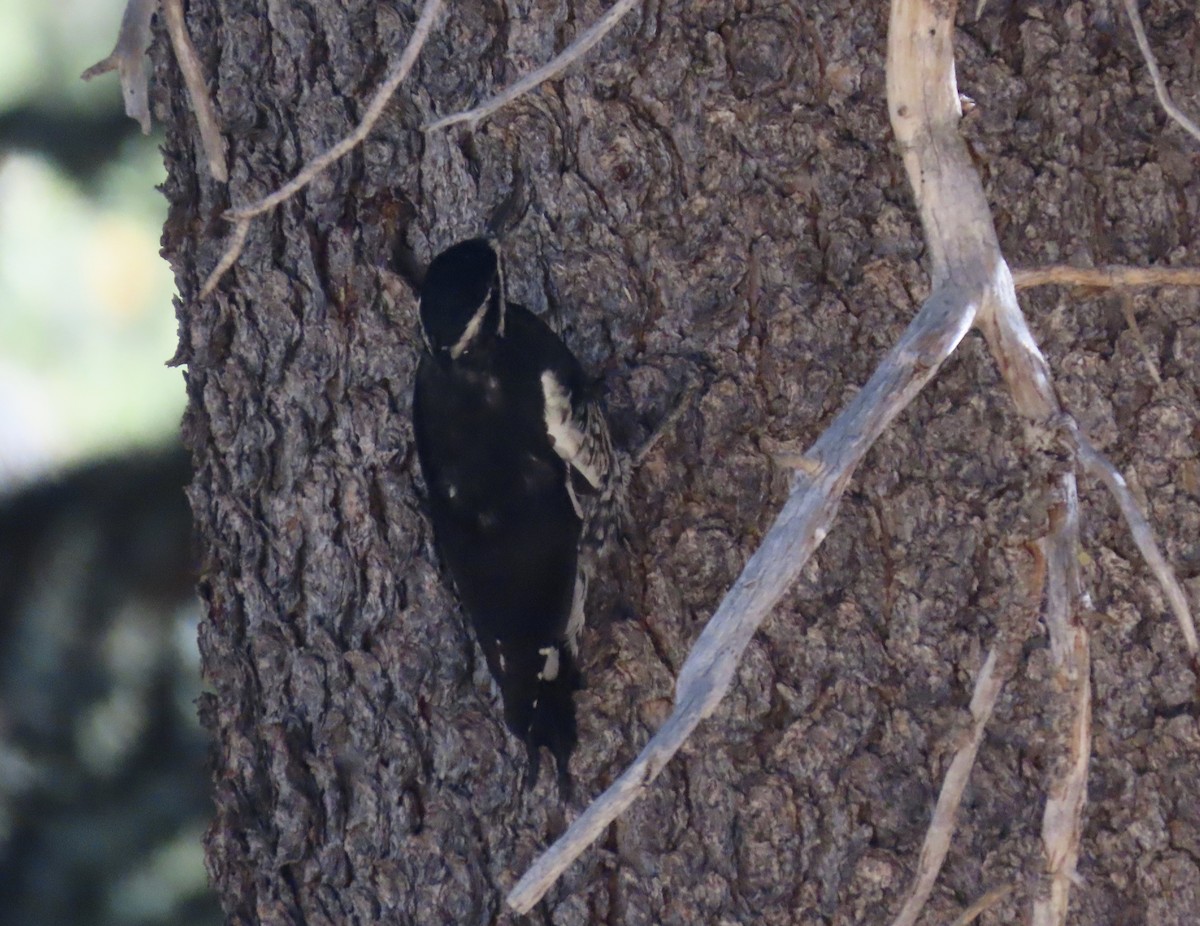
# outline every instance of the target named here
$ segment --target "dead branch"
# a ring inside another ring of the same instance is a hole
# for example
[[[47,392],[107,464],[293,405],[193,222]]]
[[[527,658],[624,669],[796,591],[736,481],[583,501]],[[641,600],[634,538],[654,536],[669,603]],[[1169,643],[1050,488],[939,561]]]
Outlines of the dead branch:
[[[147,65],[147,53],[151,39],[150,27],[153,15],[160,5],[159,0],[127,0],[116,45],[109,56],[83,72],[82,79],[87,80],[115,69],[119,71],[126,114],[140,123],[143,133],[148,134],[151,128]],[[168,32],[176,58],[181,68],[200,130],[202,143],[211,174],[219,181],[226,182],[228,178],[225,157],[225,146],[200,62],[187,30],[180,0],[163,0],[163,11]]]
[[[205,282],[200,293],[201,298],[205,297],[212,292],[223,275],[236,262],[242,251],[248,234],[251,222],[249,218],[237,219],[225,251]]]
[[[888,95],[893,127],[920,210],[925,237],[930,246],[934,280],[956,250],[969,249],[965,269],[985,272],[982,309],[977,319],[1020,414],[1030,423],[1027,431],[1034,447],[1062,414],[1047,365],[1019,308],[1010,272],[1003,257],[980,182],[958,132],[959,108],[952,44],[955,4],[925,0],[893,0],[889,26]],[[1082,597],[1078,566],[1080,548],[1078,506],[1074,472],[1058,473],[1047,505],[1051,528],[1045,543],[1048,589],[1045,614],[1061,688],[1072,693],[1070,753],[1063,775],[1052,782],[1042,827],[1050,889],[1035,899],[1033,921],[1038,926],[1064,922],[1069,888],[1077,858],[1090,742],[1090,693],[1088,689],[1087,635],[1075,620]],[[947,219],[957,211],[963,215],[956,222]],[[961,271],[955,267],[948,274],[955,279]]]
[[[903,906],[891,926],[913,926],[928,900],[947,854],[956,825],[957,812],[987,725],[1001,690],[1014,671],[1020,652],[1039,611],[1045,586],[1047,562],[1039,547],[1033,546],[1034,567],[1030,582],[1030,604],[1026,610],[1031,618],[1018,627],[1001,629],[999,642],[992,647],[977,679],[970,705],[972,724],[965,741],[958,749],[947,771],[922,848],[913,885]]]
[[[1078,610],[1084,602],[1079,583],[1079,518],[1074,473],[1068,472],[1059,477],[1060,496],[1053,502],[1049,512],[1051,531],[1042,542],[1048,562],[1048,591],[1045,611],[1060,698],[1066,707],[1056,712],[1058,721],[1066,727],[1066,755],[1060,760],[1057,773],[1050,779],[1042,826],[1043,850],[1048,887],[1035,893],[1031,918],[1031,926],[1063,926],[1067,918],[1070,886],[1075,880],[1082,826],[1082,810],[1086,801],[1087,771],[1091,742],[1090,661],[1088,633],[1078,622]]]
[[[1175,286],[1200,286],[1200,268],[1146,268],[1127,266],[1115,266],[1092,268],[1079,268],[1063,265],[1013,270],[1013,283],[1018,290],[1048,285],[1058,285],[1097,288],[1121,288]]]
[[[588,52],[606,36],[626,14],[642,0],[618,0],[603,16],[551,61],[522,78],[499,94],[474,108],[444,117],[426,125],[423,131],[430,132],[466,121],[472,129],[479,122],[496,111],[556,76]]]
[[[629,767],[532,866],[508,895],[508,903],[520,913],[528,912],[569,865],[623,811],[641,795],[702,719],[710,715],[727,691],[744,648],[825,537],[854,470],[878,437],[929,381],[969,329],[978,306],[967,290],[951,285],[935,291],[867,383],[807,453],[811,472],[797,472],[789,498],[762,542],[692,648],[677,681],[674,711]]]
[[[228,178],[225,155],[225,144],[213,104],[208,92],[206,79],[196,51],[188,33],[180,0],[162,0],[166,25],[175,55],[184,77],[200,132],[202,142],[211,175],[220,182],[226,182]]]
[[[911,176],[924,178],[917,190],[924,222],[934,222],[939,234],[929,239],[934,287],[929,299],[864,387],[806,454],[811,465],[797,470],[790,497],[771,528],[691,650],[677,680],[675,710],[622,776],[600,796],[534,864],[511,891],[507,901],[517,912],[527,912],[604,828],[639,796],[703,718],[711,714],[730,685],[743,648],[827,534],[841,496],[862,457],[886,427],[928,381],[971,326],[997,268],[998,252],[986,202],[961,141],[954,135],[957,150],[941,158],[919,142],[930,132],[929,119],[954,132],[959,105],[950,60],[949,81],[931,82],[934,99],[924,99],[923,89],[895,81],[889,46],[889,99],[894,122],[901,119],[903,132],[897,131]],[[940,37],[942,58],[950,56],[948,28]],[[911,5],[899,0],[893,6],[893,32],[896,28],[896,8]],[[984,247],[990,234],[993,248]]]
[[[957,130],[961,113],[953,62],[954,3],[943,0],[893,0],[889,25],[887,79],[889,114],[919,210],[931,261],[932,295],[862,390],[806,454],[806,465],[796,469],[792,492],[780,515],[693,647],[676,683],[676,709],[631,765],[533,865],[509,893],[508,902],[517,912],[527,913],[568,866],[645,789],[704,717],[709,716],[729,687],[745,644],[827,534],[841,495],[858,462],[887,425],[933,375],[973,322],[981,328],[1026,426],[1031,446],[1048,450],[1055,428],[1064,420],[1047,365],[1018,306],[1012,276],[1000,250],[984,191]],[[1058,468],[1044,502],[1049,528],[1040,548],[1046,564],[1046,615],[1059,690],[1064,694],[1067,753],[1050,787],[1042,827],[1048,884],[1034,899],[1033,922],[1039,926],[1064,923],[1077,858],[1090,743],[1089,639],[1077,616],[1087,602],[1079,577],[1079,509],[1074,471]],[[934,855],[949,836],[946,815],[926,839]],[[984,708],[994,681],[990,670],[977,706]]]
[[[1042,836],[1048,886],[1034,897],[1031,921],[1035,926],[1061,926],[1065,923],[1071,883],[1075,880],[1090,747],[1090,693],[1088,632],[1077,622],[1080,609],[1087,603],[1080,581],[1079,562],[1081,549],[1076,478],[1073,470],[1065,470],[1054,476],[1047,505],[1051,531],[1044,540],[1048,569],[1048,589],[1045,614],[1058,685],[1065,701],[1067,754],[1060,764],[1060,774],[1051,780],[1043,819]],[[1028,421],[1027,434],[1032,447],[1045,447],[1045,436],[1053,432],[1056,423],[1067,420],[1054,390],[1049,367],[1029,329],[1007,273],[1005,281],[991,292],[985,312],[980,313],[979,324],[1020,414]]]
[[[83,72],[82,79],[88,80],[113,70],[118,70],[124,101],[126,115],[140,123],[143,134],[149,134],[151,127],[146,54],[151,40],[150,27],[152,17],[158,6],[158,0],[129,0],[124,11],[116,45],[110,55]]]
[[[361,143],[370,134],[398,87],[408,75],[426,41],[442,5],[442,0],[426,0],[413,32],[397,64],[372,97],[360,122],[354,130],[330,148],[307,163],[295,177],[271,193],[251,204],[230,211],[227,217],[236,223],[225,252],[205,282],[200,292],[200,298],[210,295],[225,272],[236,262],[244,245],[250,219],[271,209],[288,199]]]
[[[1176,106],[1167,89],[1158,67],[1156,59],[1149,44],[1137,6],[1136,0],[1123,0],[1124,6],[1133,28],[1138,45],[1153,82],[1157,98],[1164,111],[1187,132],[1200,141],[1200,127]]]
[[[1135,315],[1132,297],[1129,291],[1125,290],[1120,293],[1120,301],[1123,315],[1133,337],[1152,380],[1156,386],[1162,386],[1163,383],[1157,362],[1144,337]]]
[[[997,651],[994,646],[989,652],[976,683],[971,702],[972,725],[966,741],[956,753],[946,774],[923,844],[913,885],[901,910],[892,922],[892,926],[913,926],[929,897],[948,851],[956,825],[957,812],[984,732],[1005,679],[997,670]]]
[[[1193,664],[1200,663],[1200,643],[1187,599],[1183,589],[1160,550],[1151,527],[1124,479],[1111,462],[1094,447],[1073,421],[1066,421],[1065,426],[1066,442],[1086,472],[1102,482],[1114,497],[1133,539],[1155,578],[1163,589],[1182,633]]]
[[[1054,476],[1047,505],[1051,531],[1043,541],[1048,567],[1046,617],[1058,686],[1064,697],[1067,749],[1059,775],[1051,780],[1043,819],[1042,834],[1048,888],[1035,895],[1031,920],[1034,926],[1063,926],[1078,855],[1090,744],[1090,689],[1088,636],[1077,617],[1086,602],[1079,575],[1080,541],[1078,499],[1075,472],[1066,469]],[[1055,393],[1050,371],[1019,307],[1011,279],[1006,273],[1004,283],[994,289],[978,321],[1019,413],[1028,421],[1027,434],[1032,447],[1044,446],[1056,423],[1066,419]]]
[[[967,926],[983,913],[1011,894],[1016,886],[1014,882],[999,886],[989,891],[972,904],[955,920],[951,926]]]
[[[1042,839],[1049,886],[1033,899],[1031,926],[1064,926],[1068,914],[1070,886],[1078,880],[1076,872],[1082,826],[1082,813],[1087,797],[1087,768],[1090,757],[1091,733],[1091,702],[1089,637],[1081,627],[1071,626],[1059,638],[1072,649],[1057,667],[1059,683],[1064,686],[1069,713],[1067,720],[1067,752],[1061,772],[1051,780],[1043,816]]]

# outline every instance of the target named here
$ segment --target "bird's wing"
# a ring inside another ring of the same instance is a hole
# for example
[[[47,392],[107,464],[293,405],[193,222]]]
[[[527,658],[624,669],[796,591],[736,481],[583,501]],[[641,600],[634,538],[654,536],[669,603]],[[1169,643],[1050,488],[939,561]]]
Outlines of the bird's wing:
[[[570,466],[579,473],[592,489],[603,494],[609,491],[616,476],[614,453],[607,423],[597,403],[589,398],[575,395],[555,370],[549,369],[542,372],[541,377],[546,428],[555,452]]]

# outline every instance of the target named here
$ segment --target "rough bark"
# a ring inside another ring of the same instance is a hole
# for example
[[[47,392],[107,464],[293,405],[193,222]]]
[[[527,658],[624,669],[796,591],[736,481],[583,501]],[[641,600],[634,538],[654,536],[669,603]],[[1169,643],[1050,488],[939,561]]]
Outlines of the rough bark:
[[[772,463],[773,440],[809,445],[901,331],[927,290],[922,241],[883,105],[886,5],[836,0],[813,9],[734,2],[646,4],[570,74],[476,128],[422,136],[419,125],[472,103],[544,60],[603,9],[598,3],[454,4],[377,132],[357,153],[251,229],[244,256],[209,300],[194,297],[225,243],[221,211],[267,192],[347,131],[412,29],[407,6],[352,0],[285,3],[193,2],[187,16],[229,145],[230,188],[209,179],[181,78],[156,37],[157,114],[168,127],[165,250],[179,278],[181,338],[190,402],[184,430],[197,467],[190,495],[205,553],[201,646],[213,693],[202,709],[215,740],[217,814],[208,842],[210,870],[232,923],[503,922],[502,892],[565,822],[548,777],[531,796],[521,792],[522,749],[507,736],[487,673],[436,571],[418,499],[407,407],[418,346],[411,300],[386,296],[377,270],[400,248],[422,258],[481,227],[515,182],[526,183],[530,210],[505,240],[514,295],[553,319],[585,363],[604,377],[617,436],[630,448],[667,412],[674,391],[691,376],[704,386],[634,480],[632,555],[592,599],[576,778],[583,798],[609,784],[661,719],[683,655],[785,496],[788,475]],[[583,857],[531,918],[537,923],[875,923],[903,897],[944,768],[968,724],[971,685],[998,624],[1027,610],[1025,545],[1047,531],[1034,503],[1048,475],[1028,472],[1019,424],[983,345],[973,335],[866,460],[812,569],[750,646],[731,695],[599,849]],[[986,184],[1003,250],[1013,263],[1197,264],[1200,191],[1192,143],[1162,115],[1120,10],[1076,4],[1050,10],[993,1],[978,22],[960,13],[958,88],[979,103],[962,124]],[[1194,686],[1173,622],[1102,487],[1083,481],[1096,730],[1074,917],[1078,923],[1189,923],[1200,903],[1200,831]],[[1048,290],[1027,299],[1065,404],[1139,487],[1194,600],[1200,592],[1200,302],[1191,290],[1139,294],[1133,308],[1163,382],[1154,383],[1119,300]],[[1036,637],[995,711],[959,816],[959,830],[922,922],[945,922],[995,885],[1025,877],[1038,863],[1042,793],[1061,745],[1046,706],[1056,701],[1045,638]],[[1200,112],[1194,53],[1200,30],[1188,5],[1159,0],[1143,16],[1176,102]],[[1008,923],[1024,910],[1013,894],[979,919]]]

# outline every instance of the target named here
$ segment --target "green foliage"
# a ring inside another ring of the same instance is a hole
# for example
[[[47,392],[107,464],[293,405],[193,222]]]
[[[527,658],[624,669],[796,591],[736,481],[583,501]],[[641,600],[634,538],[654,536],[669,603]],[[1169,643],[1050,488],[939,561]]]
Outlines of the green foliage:
[[[174,352],[176,327],[171,302],[174,281],[157,248],[166,205],[155,189],[164,174],[155,141],[138,136],[123,144],[85,187],[36,152],[0,152],[0,441],[0,476],[28,465],[93,455],[133,443],[158,442],[177,425],[184,398],[180,373],[163,365]],[[21,106],[81,116],[120,105],[120,90],[114,74],[84,84],[78,76],[85,67],[108,54],[116,36],[124,0],[60,0],[51,4],[30,4],[20,0],[0,0],[0,113]]]

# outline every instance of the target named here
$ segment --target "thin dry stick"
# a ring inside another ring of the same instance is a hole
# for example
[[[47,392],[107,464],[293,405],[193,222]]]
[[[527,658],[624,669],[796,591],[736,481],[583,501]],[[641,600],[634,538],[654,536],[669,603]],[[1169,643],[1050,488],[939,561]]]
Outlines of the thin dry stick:
[[[927,830],[919,859],[914,883],[902,908],[893,921],[891,926],[913,926],[931,893],[948,851],[956,825],[957,812],[987,724],[1005,679],[997,670],[997,651],[994,646],[989,653],[976,683],[970,706],[972,724],[966,742],[959,748],[946,774],[932,818]]]
[[[977,179],[966,180],[972,166],[961,141],[955,137],[956,151],[913,143],[913,135],[928,134],[930,120],[952,128],[957,124],[958,95],[953,80],[938,84],[932,98],[896,99],[892,82],[892,65],[889,60],[889,103],[902,120],[913,114],[912,132],[898,133],[906,161],[922,180],[917,190],[932,257],[933,291],[918,315],[864,387],[807,454],[808,465],[797,470],[792,492],[785,507],[692,649],[676,683],[676,709],[627,770],[531,867],[509,894],[508,903],[519,912],[527,912],[604,828],[639,796],[700,722],[713,711],[731,682],[744,646],[825,537],[844,489],[864,454],[894,417],[913,398],[962,339],[1000,266],[984,246],[991,229],[988,207]],[[951,51],[944,35],[944,55]]]
[[[1049,591],[1045,616],[1055,662],[1056,680],[1067,706],[1066,754],[1059,771],[1050,783],[1042,823],[1042,838],[1048,885],[1035,895],[1031,913],[1031,926],[1064,926],[1068,915],[1070,886],[1077,880],[1076,872],[1082,828],[1082,813],[1087,797],[1087,773],[1091,741],[1091,705],[1089,640],[1087,632],[1077,621],[1079,540],[1078,503],[1074,493],[1074,474],[1069,475],[1071,494],[1051,511],[1051,534],[1043,541],[1049,563]]]
[[[1066,702],[1067,754],[1050,786],[1043,817],[1042,834],[1048,886],[1033,899],[1032,926],[1061,926],[1065,923],[1079,849],[1090,751],[1090,692],[1088,635],[1077,619],[1079,608],[1086,604],[1079,577],[1080,539],[1078,501],[1075,473],[1066,470],[1054,478],[1050,508],[1051,531],[1043,542],[1048,565],[1048,589],[1045,613],[1058,686]],[[1048,365],[1037,346],[1016,301],[1014,290],[999,291],[980,318],[981,326],[1020,413],[1031,422],[1031,442],[1038,443],[1039,434],[1051,431],[1055,421],[1070,421],[1062,412],[1053,388]]]
[[[211,293],[223,275],[239,257],[246,238],[246,232],[241,226],[252,218],[271,209],[290,198],[333,164],[356,147],[369,135],[398,87],[409,74],[430,32],[442,5],[442,0],[426,0],[411,37],[394,69],[373,96],[361,121],[352,132],[330,148],[306,164],[295,177],[270,194],[249,205],[232,210],[227,216],[236,222],[235,230],[223,256],[205,282],[199,295],[203,298]]]
[[[618,0],[606,13],[563,51],[549,62],[522,78],[499,94],[474,108],[444,117],[426,125],[423,131],[430,132],[466,121],[473,127],[485,118],[548,80],[552,79],[589,51],[604,38],[629,11],[643,0]]]
[[[651,782],[703,718],[712,713],[730,684],[745,644],[827,534],[841,494],[859,461],[884,428],[934,374],[977,316],[1021,414],[1032,420],[1031,437],[1037,437],[1061,415],[1044,360],[1017,305],[1011,276],[1001,254],[985,196],[957,129],[960,110],[954,72],[952,38],[954,4],[924,0],[893,0],[887,73],[889,112],[920,211],[930,256],[933,291],[920,313],[862,390],[810,450],[806,467],[798,468],[787,504],[690,652],[676,684],[676,708],[631,765],[532,866],[509,893],[508,903],[520,913],[528,912],[571,863]],[[1046,554],[1048,569],[1047,621],[1061,680],[1072,699],[1069,769],[1051,788],[1043,831],[1055,910],[1065,916],[1066,889],[1074,872],[1090,735],[1086,633],[1071,621],[1082,599],[1078,570],[1079,535],[1074,473],[1058,477]]]
[[[945,254],[964,247],[963,236],[945,228],[943,216],[934,210],[928,192],[941,176],[951,172],[960,183],[957,208],[968,210],[974,219],[967,244],[980,250],[976,264],[992,268],[978,321],[1021,415],[1031,422],[1030,437],[1035,443],[1062,415],[1051,381],[1050,372],[1017,304],[1012,278],[1003,259],[983,191],[958,132],[959,115],[952,46],[955,5],[918,0],[893,0],[889,30],[888,89],[892,122],[918,202],[935,272]],[[1046,541],[1047,587],[1046,617],[1060,683],[1071,695],[1069,711],[1070,746],[1064,774],[1051,784],[1042,828],[1050,884],[1048,892],[1035,900],[1034,921],[1039,926],[1063,922],[1078,849],[1090,738],[1090,724],[1086,633],[1073,621],[1082,598],[1078,569],[1079,543],[1078,508],[1074,473],[1065,471],[1055,479],[1050,533]]]
[[[1086,797],[1087,765],[1090,754],[1090,696],[1088,635],[1077,619],[1079,608],[1086,603],[1079,576],[1080,540],[1078,500],[1075,473],[1069,470],[1058,474],[1052,483],[1049,510],[1051,530],[1043,542],[1048,565],[1046,617],[1058,685],[1066,700],[1067,752],[1059,775],[1050,782],[1041,831],[1049,886],[1033,899],[1032,926],[1062,926],[1066,921],[1070,887],[1074,880],[1082,826],[1082,811]],[[1020,414],[1029,421],[1030,443],[1040,445],[1042,436],[1053,431],[1055,423],[1070,420],[1061,409],[1053,387],[1049,367],[1037,345],[1016,300],[1015,289],[1010,285],[996,288],[979,323]]]
[[[225,155],[225,144],[211,99],[208,93],[206,79],[196,51],[188,33],[180,0],[162,0],[166,25],[175,55],[182,71],[200,131],[202,143],[211,174],[219,181],[226,182],[228,178]]]
[[[109,56],[83,72],[82,79],[87,80],[116,69],[119,74],[126,115],[138,121],[144,134],[149,134],[151,127],[146,53],[151,40],[150,27],[152,17],[159,4],[157,0],[128,0],[123,16],[116,44]]]
[[[1068,420],[1065,432],[1068,444],[1085,470],[1104,484],[1116,501],[1137,546],[1155,578],[1162,587],[1182,632],[1188,650],[1194,665],[1200,660],[1200,643],[1186,595],[1162,553],[1154,536],[1153,530],[1124,479],[1112,463],[1094,447],[1074,422]]]
[[[531,867],[508,895],[508,904],[520,913],[528,912],[572,862],[645,790],[702,719],[711,714],[731,684],[741,654],[755,631],[802,570],[827,533],[841,498],[858,463],[894,418],[913,399],[957,345],[972,323],[977,305],[964,290],[949,286],[935,291],[868,382],[809,451],[812,473],[798,473],[788,500],[773,525],[693,647],[678,677],[674,711],[628,768]]]
[[[991,649],[977,679],[970,705],[972,724],[966,740],[959,748],[947,771],[923,844],[913,885],[902,908],[893,921],[892,926],[913,926],[929,898],[948,851],[956,825],[957,812],[986,728],[1001,690],[1015,668],[1021,647],[1034,620],[1029,620],[1022,626],[1002,630],[1000,640]],[[1034,569],[1031,577],[1029,614],[1034,617],[1039,611],[1046,580],[1046,560],[1039,548],[1034,547]]]
[[[1082,813],[1087,797],[1087,767],[1090,759],[1091,727],[1090,651],[1088,634],[1079,627],[1072,627],[1068,636],[1072,649],[1068,659],[1060,668],[1060,678],[1070,686],[1066,694],[1071,712],[1068,731],[1066,764],[1061,774],[1051,783],[1043,816],[1042,837],[1050,882],[1048,891],[1036,897],[1032,909],[1031,926],[1063,926],[1067,920],[1070,887],[1079,880],[1076,871],[1082,827]]]
[[[1090,692],[1088,635],[1077,619],[1079,609],[1087,603],[1079,579],[1080,537],[1078,501],[1075,474],[1066,470],[1053,479],[1049,511],[1051,530],[1043,542],[1048,569],[1045,621],[1048,628],[1058,687],[1064,696],[1067,752],[1058,774],[1050,783],[1043,819],[1042,834],[1048,886],[1033,899],[1032,926],[1061,926],[1065,923],[1079,849],[1090,751]],[[1011,288],[999,292],[979,321],[1020,413],[1031,422],[1031,442],[1039,443],[1039,434],[1051,431],[1053,422],[1067,420],[1055,396],[1048,367],[1030,332]]]
[[[1168,115],[1193,137],[1200,141],[1200,127],[1176,106],[1167,89],[1160,73],[1155,56],[1149,44],[1137,6],[1136,0],[1123,0],[1125,9],[1134,31],[1137,42],[1153,82],[1157,97],[1161,105]]]
[[[249,231],[251,222],[251,218],[242,218],[237,220],[225,251],[203,286],[200,294],[202,298],[207,296],[214,290],[217,283],[228,269],[236,262],[242,251]]]
[[[1015,883],[1007,883],[989,891],[963,911],[961,915],[954,920],[951,926],[967,926],[983,913],[990,909],[1010,894],[1016,887]]]
[[[1154,356],[1144,338],[1134,312],[1132,293],[1123,290],[1119,295],[1123,314],[1149,372],[1152,380],[1158,386],[1162,386],[1163,382]]]
[[[1100,288],[1115,288],[1177,286],[1200,286],[1200,268],[1145,268],[1126,266],[1113,266],[1093,268],[1078,268],[1065,265],[1055,265],[1046,267],[1013,270],[1014,285],[1018,290],[1047,285],[1058,285]]]

